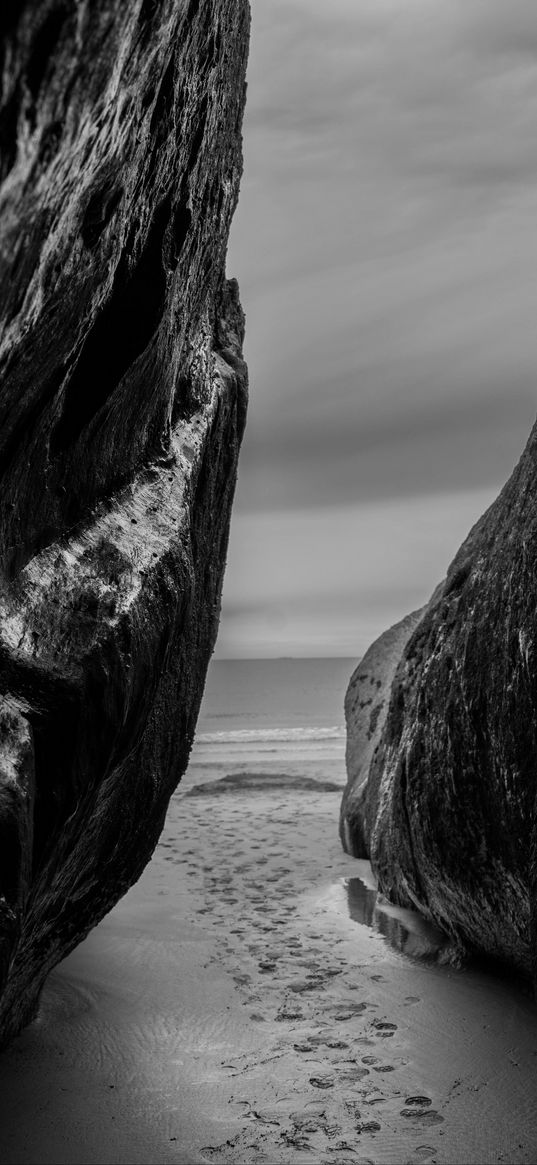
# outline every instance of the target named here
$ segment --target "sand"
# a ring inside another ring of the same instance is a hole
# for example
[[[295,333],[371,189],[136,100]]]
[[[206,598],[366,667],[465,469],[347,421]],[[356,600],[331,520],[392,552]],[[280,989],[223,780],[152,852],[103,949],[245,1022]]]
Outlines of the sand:
[[[537,1155],[537,1009],[518,987],[474,969],[462,971],[402,955],[375,929],[348,917],[372,913],[372,895],[349,879],[368,872],[341,852],[336,827],[340,791],[274,782],[273,788],[243,780],[174,799],[159,850],[140,882],[48,981],[39,1018],[0,1059],[2,1119],[0,1163],[101,1162],[359,1163],[533,1162]],[[395,911],[375,915],[385,933],[402,939],[408,952],[436,957],[434,935]]]

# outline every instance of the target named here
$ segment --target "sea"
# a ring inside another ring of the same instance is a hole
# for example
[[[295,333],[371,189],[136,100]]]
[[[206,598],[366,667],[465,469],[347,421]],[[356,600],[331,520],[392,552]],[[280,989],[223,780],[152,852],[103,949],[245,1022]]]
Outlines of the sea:
[[[184,791],[193,784],[216,780],[225,775],[250,772],[288,775],[290,779],[300,776],[346,784],[344,699],[346,690],[357,660],[349,657],[332,658],[297,658],[214,660],[210,665],[188,771],[180,788]]]

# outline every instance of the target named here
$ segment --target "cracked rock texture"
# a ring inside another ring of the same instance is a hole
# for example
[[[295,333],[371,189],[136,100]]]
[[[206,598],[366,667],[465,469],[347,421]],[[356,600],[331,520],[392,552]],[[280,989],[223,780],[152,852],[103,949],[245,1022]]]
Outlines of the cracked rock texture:
[[[169,799],[186,766],[217,625],[239,446],[245,422],[247,379],[242,355],[243,317],[236,284],[224,278],[228,231],[238,195],[249,22],[248,0],[48,0],[39,4],[5,1],[0,14],[0,1035],[4,1042],[32,1017],[46,973],[94,926],[141,873],[158,839]]]
[[[348,783],[342,803],[341,834],[344,849],[358,857],[370,857],[382,892],[397,904],[415,907],[442,927],[460,948],[499,960],[537,981],[537,860],[535,802],[537,783],[537,625],[535,611],[537,592],[537,427],[516,469],[497,500],[474,527],[428,605],[385,634],[369,650],[352,677],[346,698]]]

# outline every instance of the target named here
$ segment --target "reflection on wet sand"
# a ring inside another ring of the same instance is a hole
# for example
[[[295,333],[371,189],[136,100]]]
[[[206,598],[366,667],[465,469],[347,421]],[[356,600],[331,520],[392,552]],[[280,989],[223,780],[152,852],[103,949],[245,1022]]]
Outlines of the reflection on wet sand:
[[[437,961],[443,961],[449,953],[449,940],[443,932],[416,912],[395,906],[387,901],[374,886],[374,877],[368,862],[360,862],[360,865],[366,867],[363,872],[364,877],[343,878],[343,884],[349,916],[355,922],[369,926],[383,936],[394,949],[413,959]]]

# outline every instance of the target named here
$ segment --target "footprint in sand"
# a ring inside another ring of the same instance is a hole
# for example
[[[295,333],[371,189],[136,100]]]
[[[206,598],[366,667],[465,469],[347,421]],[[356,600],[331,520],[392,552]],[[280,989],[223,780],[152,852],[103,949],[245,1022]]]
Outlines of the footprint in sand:
[[[352,1067],[348,1067],[340,1073],[338,1078],[340,1082],[353,1084],[358,1082],[365,1078],[365,1076],[369,1075],[369,1069],[356,1066]]]
[[[412,1124],[421,1127],[427,1127],[439,1124],[444,1122],[444,1118],[435,1110],[429,1110],[423,1113],[412,1110],[402,1110],[400,1115],[410,1120]]]
[[[360,1134],[364,1132],[372,1133],[381,1131],[381,1127],[379,1123],[375,1121],[369,1121],[367,1122],[362,1122],[357,1125],[356,1131]]]
[[[316,1133],[323,1130],[326,1123],[326,1116],[325,1109],[315,1104],[309,1107],[309,1111],[290,1112],[290,1119],[295,1129],[303,1133]]]
[[[274,1019],[278,1022],[284,1022],[296,1020],[300,1020],[304,1018],[304,1014],[301,1010],[289,1008],[284,1008],[278,1012]]]
[[[369,1094],[363,1096],[362,1101],[363,1105],[372,1106],[385,1103],[387,1097],[383,1094]]]
[[[345,1152],[348,1153],[354,1154],[355,1150],[353,1149],[352,1145],[345,1141],[340,1141],[328,1147],[328,1151],[337,1155],[336,1159],[332,1158],[332,1165],[343,1165],[343,1163],[352,1161],[353,1163],[357,1160],[354,1155],[352,1157],[346,1156],[342,1156]]]
[[[337,1022],[344,1022],[354,1018],[362,1013],[366,1009],[367,1004],[363,1002],[359,1003],[350,1002],[350,1003],[338,1005],[333,1009],[333,1019]]]
[[[397,1030],[397,1025],[389,1022],[379,1021],[374,1021],[373,1025],[376,1030],[376,1035],[380,1038],[391,1038]]]
[[[438,1111],[431,1108],[432,1102],[430,1098],[422,1096],[412,1096],[405,1099],[405,1107],[401,1110],[400,1115],[413,1124],[422,1127],[435,1125],[444,1122],[444,1119]]]
[[[320,1159],[320,1165],[376,1165],[370,1158],[358,1157],[354,1156],[339,1156],[335,1159],[334,1157]],[[328,1151],[332,1152],[332,1147],[329,1145]]]
[[[244,986],[251,982],[251,976],[245,973],[233,974],[233,979],[236,984],[240,986]]]

